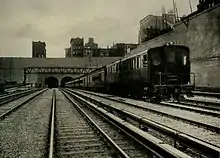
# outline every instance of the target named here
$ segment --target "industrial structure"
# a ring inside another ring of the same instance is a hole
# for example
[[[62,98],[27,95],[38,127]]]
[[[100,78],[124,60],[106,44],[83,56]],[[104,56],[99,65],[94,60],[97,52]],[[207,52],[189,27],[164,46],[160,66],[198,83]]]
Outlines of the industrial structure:
[[[161,16],[149,15],[143,18],[140,22],[140,28],[139,32],[138,43],[140,44],[144,42],[149,40],[166,33],[172,30],[172,29],[174,25],[177,21],[173,12],[168,12],[170,13],[163,13]]]

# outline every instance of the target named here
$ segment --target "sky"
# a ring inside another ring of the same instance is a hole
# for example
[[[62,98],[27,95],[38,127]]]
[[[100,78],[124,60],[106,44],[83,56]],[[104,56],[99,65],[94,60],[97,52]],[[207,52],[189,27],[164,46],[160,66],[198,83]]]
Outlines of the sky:
[[[137,43],[139,27],[139,21],[149,14],[160,15],[162,11],[162,6],[164,6],[166,10],[172,9],[172,4],[173,0],[95,0],[0,0],[0,56],[9,57],[31,57],[32,53],[32,41],[46,41],[47,57],[64,57],[64,49],[70,46],[70,39],[76,37],[84,37],[84,41],[87,42],[89,37],[94,37],[96,43],[98,43],[100,47],[106,47],[118,42]],[[176,0],[178,11],[180,15],[186,15],[190,13],[189,4],[189,0]],[[196,5],[198,4],[198,0],[191,0],[193,10],[196,10]]]

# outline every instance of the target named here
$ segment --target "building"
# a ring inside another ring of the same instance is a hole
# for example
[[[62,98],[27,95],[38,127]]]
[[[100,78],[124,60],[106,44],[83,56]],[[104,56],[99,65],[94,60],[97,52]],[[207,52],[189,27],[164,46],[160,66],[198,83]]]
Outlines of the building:
[[[170,12],[171,13],[165,13],[160,16],[150,15],[147,16],[140,21],[140,27],[138,39],[138,43],[140,44],[144,42],[154,38],[165,33],[169,32],[173,27],[176,22],[176,19],[174,13]]]
[[[199,0],[199,4],[197,5],[197,9],[199,12],[207,9],[212,8],[217,5],[220,4],[220,1],[218,0]]]
[[[114,44],[113,43],[112,50],[109,56],[124,56],[128,54],[131,50],[137,48],[138,44],[124,43],[116,43],[118,44]]]
[[[92,58],[94,50],[94,49],[98,49],[98,44],[94,43],[94,38],[90,37],[88,40],[88,43],[85,44],[84,51],[84,56],[91,56]]]
[[[94,49],[98,49],[98,44],[94,43],[94,38],[90,37],[88,40],[88,43],[85,44],[85,47],[88,47]]]
[[[78,56],[83,57],[84,53],[84,38],[82,38],[76,37],[78,38],[73,38],[70,40],[71,50],[71,57],[76,56]]]
[[[95,50],[89,47],[85,47],[84,50],[84,56],[88,56],[92,57],[93,55],[93,50]]]
[[[127,55],[131,50],[137,48],[138,44],[125,43],[121,43],[113,44],[113,45],[110,49],[109,47],[105,48],[98,48],[98,43],[97,45],[94,41],[94,38],[90,37],[88,40],[88,44],[87,42],[84,47],[84,42],[83,38],[78,38],[78,37],[76,38],[72,38],[70,41],[71,47],[65,49],[65,56],[66,58],[73,57],[113,57],[119,57]]]
[[[65,58],[67,58],[72,57],[71,52],[71,47],[69,48],[65,48]]]
[[[32,58],[46,58],[46,43],[44,42],[39,42],[41,41],[36,42],[32,41]]]

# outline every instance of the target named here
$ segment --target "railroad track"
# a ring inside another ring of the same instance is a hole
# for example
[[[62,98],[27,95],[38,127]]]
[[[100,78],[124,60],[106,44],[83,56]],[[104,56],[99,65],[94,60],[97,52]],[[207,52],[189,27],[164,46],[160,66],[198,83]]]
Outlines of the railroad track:
[[[118,153],[112,157],[115,157],[116,155],[120,155],[123,157],[178,157],[190,157],[178,150],[172,147],[160,140],[146,133],[125,121],[109,113],[103,109],[99,108],[95,105],[91,103],[76,95],[69,91],[65,91],[68,93],[78,101],[75,101],[74,105],[78,104],[76,102],[80,102],[79,104],[81,109],[89,115],[92,120],[102,129],[105,134],[109,136],[112,139],[113,143],[109,143],[115,149],[117,149],[114,153]],[[89,107],[93,110],[95,110],[96,114],[92,111],[87,109],[89,108],[84,105],[90,106]],[[120,154],[120,151],[124,151],[126,155]],[[101,120],[99,115],[101,114],[102,115],[102,119]],[[110,125],[109,121],[114,124]],[[103,118],[105,118],[105,122],[103,122]],[[117,143],[118,147],[114,147]],[[121,150],[117,151],[119,148]],[[146,151],[148,151],[146,156]],[[148,144],[148,146],[145,145]],[[98,112],[99,116],[97,113]]]
[[[119,111],[123,111],[128,114],[129,114],[129,117],[136,116],[136,120],[141,120],[146,119],[148,120],[144,123],[145,125],[147,121],[147,126],[149,126],[154,129],[158,130],[164,134],[167,135],[171,135],[176,139],[177,139],[177,135],[179,135],[178,139],[189,147],[194,148],[198,147],[198,149],[194,149],[197,151],[201,153],[212,148],[214,149],[215,153],[220,151],[220,137],[217,133],[189,124],[185,122],[174,119],[167,118],[166,116],[161,115],[161,113],[158,115],[152,113],[144,110],[148,105],[145,102],[145,107],[139,105],[134,105],[134,103],[131,103],[131,100],[123,100],[116,97],[105,95],[105,98],[101,97],[97,97],[98,93],[95,97],[94,93],[88,92],[87,91],[87,95],[81,91],[72,91],[87,98],[88,99],[98,102],[103,106],[118,108]],[[201,147],[201,144],[206,144],[206,145]],[[201,140],[202,137],[205,141]],[[189,144],[195,144],[193,146]],[[180,135],[184,135],[183,137],[181,136]],[[196,146],[195,146],[196,143],[198,145]],[[207,146],[211,146],[210,148]],[[139,108],[136,107],[138,106]],[[148,116],[147,118],[145,117]],[[169,132],[172,131],[171,133]],[[187,142],[189,143],[184,143]]]
[[[183,104],[187,106],[188,105],[192,106],[206,109],[211,110],[220,111],[220,100],[217,99],[215,100],[208,98],[199,98],[196,97],[192,98],[187,98],[183,99],[180,101],[182,105]]]
[[[220,98],[220,93],[210,92],[194,91],[193,90],[193,94],[200,96],[206,96],[213,97]]]
[[[114,97],[103,94],[99,94],[91,92],[85,91],[81,91],[92,95],[93,95],[97,97],[100,97],[100,99],[106,99],[113,102],[117,102],[123,104],[131,106],[129,107],[137,108],[154,113],[172,118],[176,119],[203,127],[216,132],[220,134],[220,125],[219,118],[215,115],[219,116],[219,112],[205,110],[201,109],[197,109],[188,107],[184,107],[180,105],[176,104],[166,103],[162,103],[158,104],[148,103],[127,98]],[[196,113],[199,112],[197,111],[200,111],[200,113],[204,113],[206,115]],[[197,112],[192,112],[190,111],[195,111]]]
[[[38,96],[39,95],[46,91],[44,90],[39,90],[41,91],[29,92],[21,95],[19,99],[15,100],[14,98],[9,100],[14,100],[10,102],[0,106],[0,120],[2,120],[7,116],[18,109],[18,108],[27,103]]]
[[[19,103],[15,106],[16,110],[12,113],[5,113],[8,117],[1,115],[0,128],[0,157],[4,158],[7,157],[43,157],[47,156],[47,141],[48,137],[49,117],[51,102],[52,90],[42,90],[32,95],[32,94],[28,97]]]
[[[132,150],[133,156],[142,157],[150,157],[142,152],[142,153],[135,149],[129,141],[125,140],[124,136],[102,119],[96,114],[85,106],[74,100],[64,93],[64,95],[70,100],[69,104],[68,101],[63,95],[58,93],[56,97],[60,100],[57,100],[56,115],[56,120],[57,124],[55,125],[57,129],[56,142],[57,157],[77,157],[75,158],[84,157],[117,157],[117,155],[121,155],[123,157],[129,157],[129,155],[125,153],[126,152],[117,145],[120,144],[124,146],[124,149]],[[114,141],[113,141],[111,136],[114,136]],[[63,104],[65,100],[65,104]]]
[[[17,107],[17,111],[7,117],[3,117],[0,122],[0,157],[49,157],[54,157],[52,156],[61,157],[110,157],[174,157],[191,157],[167,144],[167,142],[156,138],[134,126],[123,118],[129,115],[136,116],[128,112],[121,118],[117,117],[104,109],[87,101],[78,95],[76,95],[69,91],[64,92],[49,90],[47,91],[41,90],[38,95],[32,98],[32,101],[24,101]],[[212,145],[208,150],[212,155],[214,150]],[[145,121],[145,126],[147,121],[142,118],[140,120]],[[119,110],[125,113],[125,110]],[[111,121],[111,125],[107,121]]]
[[[161,103],[157,103],[163,106],[167,106],[168,108],[171,107],[179,109],[187,110],[188,111],[192,111],[198,113],[212,116],[216,117],[220,117],[220,108],[214,108],[212,107],[211,109],[209,105],[208,107],[210,108],[206,108],[207,106],[203,106],[195,104],[182,102],[178,103],[174,102],[159,102]]]
[[[41,89],[30,89],[32,90],[22,91],[24,92],[19,92],[7,95],[1,96],[0,97],[0,107],[2,105],[10,102],[25,96],[31,94],[40,90]]]

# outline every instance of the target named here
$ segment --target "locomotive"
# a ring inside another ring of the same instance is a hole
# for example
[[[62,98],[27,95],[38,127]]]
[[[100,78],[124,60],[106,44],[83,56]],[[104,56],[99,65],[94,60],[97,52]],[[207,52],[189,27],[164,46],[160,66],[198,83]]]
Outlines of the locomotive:
[[[131,55],[110,64],[100,68],[90,73],[90,74],[81,76],[70,82],[66,83],[66,87],[72,87],[84,89],[98,92],[107,93],[123,97],[144,98],[150,101],[158,101],[174,99],[179,101],[180,98],[185,94],[188,96],[192,96],[192,92],[195,87],[195,74],[191,73],[190,62],[190,51],[188,47],[180,45],[175,45],[171,43],[166,44],[158,47],[151,48],[139,53]]]

